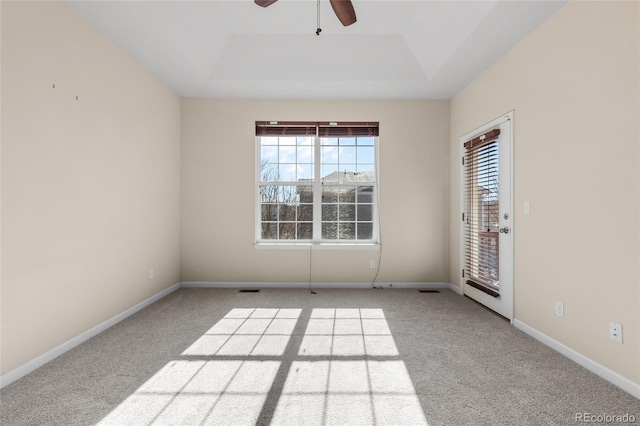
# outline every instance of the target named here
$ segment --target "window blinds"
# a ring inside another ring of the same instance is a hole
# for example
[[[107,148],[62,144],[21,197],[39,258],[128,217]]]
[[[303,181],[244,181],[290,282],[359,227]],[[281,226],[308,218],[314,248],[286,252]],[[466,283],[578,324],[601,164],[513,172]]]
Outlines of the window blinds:
[[[379,123],[375,122],[276,122],[258,121],[256,124],[256,136],[315,136],[316,134],[321,137],[348,137],[379,136]]]
[[[499,192],[499,129],[494,129],[465,143],[465,155],[464,159],[465,171],[465,207],[464,218],[466,234],[465,243],[465,276],[467,283],[495,297],[499,296]]]

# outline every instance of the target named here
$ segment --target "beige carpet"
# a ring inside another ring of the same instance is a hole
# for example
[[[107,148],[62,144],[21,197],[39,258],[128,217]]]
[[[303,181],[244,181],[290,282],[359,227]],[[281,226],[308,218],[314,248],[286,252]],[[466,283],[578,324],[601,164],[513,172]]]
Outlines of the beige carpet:
[[[474,302],[444,289],[441,293],[421,293],[415,290],[317,290],[315,295],[306,290],[263,289],[258,293],[241,293],[234,289],[181,289],[0,391],[2,425],[199,425],[203,424],[348,425],[545,425],[576,424],[576,417],[585,414],[633,415],[640,424],[640,401],[529,337]]]

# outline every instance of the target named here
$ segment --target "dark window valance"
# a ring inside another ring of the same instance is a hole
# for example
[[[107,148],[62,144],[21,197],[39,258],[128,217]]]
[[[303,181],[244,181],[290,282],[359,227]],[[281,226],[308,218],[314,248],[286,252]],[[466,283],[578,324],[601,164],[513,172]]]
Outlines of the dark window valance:
[[[256,122],[256,136],[307,136],[334,137],[354,137],[379,136],[379,123],[375,122],[267,122],[264,121],[260,122]]]
[[[500,134],[500,129],[494,129],[487,132],[464,143],[464,147],[469,150],[477,149],[492,142],[496,140]]]

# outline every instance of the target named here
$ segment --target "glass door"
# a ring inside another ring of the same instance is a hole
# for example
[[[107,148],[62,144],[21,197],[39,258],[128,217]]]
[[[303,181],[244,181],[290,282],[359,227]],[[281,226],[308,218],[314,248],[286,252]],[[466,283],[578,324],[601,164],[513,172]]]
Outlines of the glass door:
[[[481,128],[462,138],[463,160],[462,184],[463,206],[462,229],[463,233],[462,280],[465,294],[511,320],[513,316],[512,250],[511,185],[512,166],[511,161],[512,134],[511,129],[511,113]]]

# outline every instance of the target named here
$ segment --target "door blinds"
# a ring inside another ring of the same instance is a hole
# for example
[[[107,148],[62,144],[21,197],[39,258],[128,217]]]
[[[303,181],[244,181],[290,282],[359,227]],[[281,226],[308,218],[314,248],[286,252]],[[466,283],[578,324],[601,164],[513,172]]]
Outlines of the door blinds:
[[[465,155],[464,159],[465,171],[465,210],[463,219],[466,233],[465,244],[465,263],[464,276],[467,280],[466,283],[483,291],[495,297],[499,297],[499,167],[499,129],[494,129],[465,143]]]

